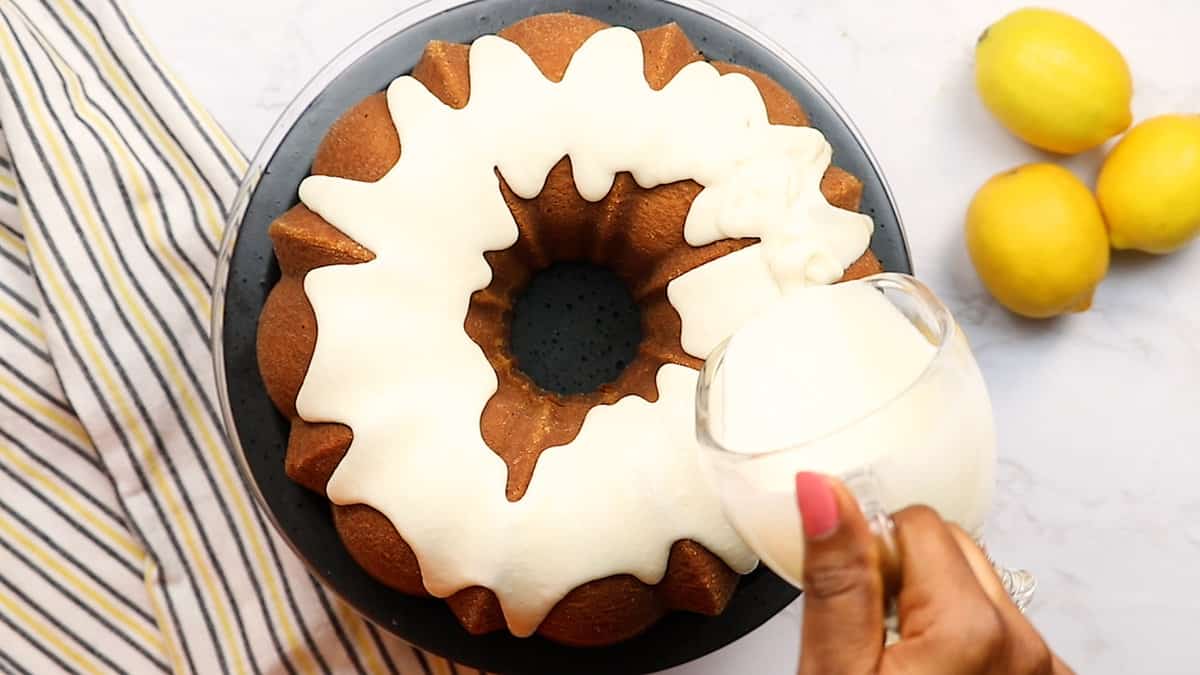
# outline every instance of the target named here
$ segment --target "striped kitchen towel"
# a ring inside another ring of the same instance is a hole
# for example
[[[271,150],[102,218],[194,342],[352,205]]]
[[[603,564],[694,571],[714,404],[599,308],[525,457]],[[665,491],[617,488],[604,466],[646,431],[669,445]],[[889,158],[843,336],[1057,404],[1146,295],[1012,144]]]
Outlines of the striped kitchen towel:
[[[225,211],[246,165],[244,157],[163,65],[117,0],[0,0],[0,527],[0,672],[44,674],[61,672],[182,673],[451,673],[455,666],[406,646],[365,621],[320,586],[279,539],[251,497],[222,433],[209,348],[212,279]]]

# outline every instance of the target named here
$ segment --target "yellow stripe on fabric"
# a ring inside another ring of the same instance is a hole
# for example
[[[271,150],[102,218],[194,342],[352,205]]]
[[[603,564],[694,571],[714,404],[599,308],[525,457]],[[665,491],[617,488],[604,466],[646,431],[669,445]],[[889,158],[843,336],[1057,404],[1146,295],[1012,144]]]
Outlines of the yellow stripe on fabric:
[[[60,631],[28,610],[18,598],[9,595],[6,589],[0,587],[0,609],[4,610],[25,629],[30,630],[56,651],[56,655],[68,661],[82,672],[89,673],[103,673],[107,671],[90,656],[75,648],[62,636]]]
[[[146,645],[160,652],[163,647],[161,635],[149,629],[146,624],[111,600],[104,593],[87,582],[72,570],[70,564],[64,562],[54,553],[40,544],[36,539],[25,534],[4,515],[0,513],[0,532],[4,533],[7,539],[17,544],[20,549],[32,555],[47,570],[54,573],[60,580],[64,581],[76,592],[108,617],[142,640]]]
[[[249,163],[222,128],[207,110],[194,97],[188,89],[180,85],[173,76],[171,80],[177,90],[182,92],[183,96],[195,115],[200,124],[204,126],[207,134],[221,146],[222,153],[236,173],[244,175],[249,167]],[[143,44],[147,43],[143,39]]]
[[[63,287],[59,276],[49,272],[53,268],[40,242],[30,241],[30,253],[41,269],[47,271],[43,279],[48,287],[66,310],[75,337],[83,343],[89,362],[95,366],[111,399],[118,407],[122,425],[132,435],[158,491],[168,503],[167,510],[173,515],[190,557],[196,562],[205,588],[215,605],[217,620],[234,656],[234,661],[240,672],[245,672],[246,659],[240,641],[236,639],[229,607],[222,594],[218,591],[214,571],[200,548],[191,522],[187,519],[181,504],[165,477],[157,452],[131,408],[124,391],[108,368],[103,365],[107,363],[69,293]],[[26,98],[41,105],[31,105],[30,109],[37,114],[42,139],[50,146],[65,175],[70,177],[73,199],[79,205],[87,203],[64,155],[59,139],[47,123],[45,105],[38,96],[27,68],[12,67]],[[4,50],[9,64],[23,64],[10,32],[0,31]],[[26,212],[23,217],[32,217]]]
[[[278,623],[282,627],[288,652],[301,655],[299,666],[303,672],[317,672],[318,666],[308,649],[303,649],[297,623],[286,605],[282,590],[283,580],[277,577],[274,566],[269,559],[261,532],[253,518],[237,477],[228,462],[228,454],[219,439],[215,436],[191,390],[159,334],[150,323],[133,297],[109,252],[106,240],[102,237],[97,237],[101,253],[105,255],[106,276],[122,284],[123,303],[133,312],[145,335],[153,341],[161,363],[166,368],[176,390],[181,396],[192,426],[199,431],[213,466],[217,469],[222,487],[232,498],[243,533],[248,534],[259,575],[263,577]],[[106,124],[101,125],[105,132],[106,140],[123,153],[127,151],[116,132]],[[197,300],[206,314],[210,311],[210,297],[196,287]],[[191,278],[180,265],[175,265],[177,276],[187,279]],[[139,176],[129,162],[124,169],[132,176]],[[88,107],[82,104],[81,89],[79,99],[72,98],[81,110]],[[76,87],[80,87],[77,75],[72,74]],[[69,67],[55,63],[61,72]],[[78,205],[81,209],[87,201],[79,200]]]
[[[123,100],[134,107],[143,127],[155,135],[159,147],[168,153],[174,164],[180,168],[204,212],[204,218],[214,239],[220,240],[223,229],[222,208],[206,193],[206,188],[190,160],[147,108],[141,97],[102,43],[97,32],[77,12],[72,3],[63,2],[58,5],[74,25],[76,33],[90,44],[91,52],[102,64],[108,81],[120,90]]]
[[[53,274],[46,274],[48,288],[66,310],[66,318],[75,334],[81,340],[89,362],[94,364],[111,401],[116,405],[121,425],[129,432],[157,492],[166,502],[166,508],[175,524],[173,529],[181,534],[184,546],[199,571],[203,587],[216,606],[217,619],[225,638],[238,658],[235,662],[239,672],[246,673],[240,642],[236,638],[228,608],[217,588],[214,573],[198,544],[193,527],[165,475],[156,450],[150,442],[143,427],[137,419],[121,387],[105,364],[104,357],[59,278]],[[50,261],[41,246],[35,245],[30,249],[35,261],[44,269],[50,270]],[[213,645],[219,650],[221,645]],[[10,44],[5,40],[6,48]]]
[[[182,650],[175,639],[171,615],[166,609],[161,587],[159,583],[159,567],[151,557],[147,556],[143,565],[143,583],[164,644],[163,653],[167,656],[173,673],[178,674],[186,673],[189,669]],[[182,626],[176,626],[177,629],[182,630]]]
[[[12,252],[17,258],[25,257],[26,249],[25,245],[22,239],[5,228],[0,227],[0,243]],[[0,174],[0,177],[4,177],[6,174]]]
[[[158,53],[154,41],[147,38],[138,22],[131,17],[126,17],[132,32],[137,40],[158,65],[166,78],[176,91],[180,93],[191,110],[208,135],[221,147],[222,154],[236,172],[244,174],[248,167],[248,163],[242,153],[232,142],[224,130],[212,117],[208,111],[192,94],[189,88],[182,85],[167,65],[168,61]]]
[[[140,213],[139,220],[147,224],[145,230],[150,237],[158,256],[165,259],[174,273],[174,277],[184,283],[191,296],[192,302],[200,307],[202,316],[207,316],[211,311],[211,298],[189,271],[181,258],[175,254],[167,240],[166,227],[157,210],[148,206],[153,200],[151,188],[145,179],[145,173],[134,161],[125,142],[108,121],[95,113],[93,108],[85,99],[80,78],[49,45],[39,38],[41,44],[64,81],[74,110],[95,130],[103,137],[107,145],[115,151],[121,167],[121,175],[129,178],[132,183],[131,201]]]
[[[374,643],[371,639],[364,620],[344,603],[334,598],[335,610],[344,626],[348,629],[351,642],[357,647],[357,653],[362,659],[368,673],[385,673],[386,669],[383,663]]]
[[[18,187],[17,183],[13,177],[7,173],[0,173],[0,188],[9,193],[15,195],[18,191]]]
[[[13,304],[8,300],[0,295],[0,315],[10,320],[24,329],[26,333],[40,343],[45,343],[45,335],[40,325],[34,321],[26,310]]]
[[[96,533],[117,549],[122,550],[134,560],[140,560],[145,557],[145,553],[134,539],[126,532],[113,526],[105,520],[96,515],[96,511],[81,502],[69,491],[63,488],[50,478],[48,474],[23,458],[8,445],[0,442],[0,458],[56,497],[58,504],[71,511],[74,515],[94,529]]]
[[[31,394],[29,389],[23,384],[0,371],[0,390],[6,391],[25,406],[42,416],[43,421],[51,423],[62,435],[69,437],[76,441],[82,448],[91,449],[91,440],[82,426],[76,418],[59,408],[45,403],[38,397]]]

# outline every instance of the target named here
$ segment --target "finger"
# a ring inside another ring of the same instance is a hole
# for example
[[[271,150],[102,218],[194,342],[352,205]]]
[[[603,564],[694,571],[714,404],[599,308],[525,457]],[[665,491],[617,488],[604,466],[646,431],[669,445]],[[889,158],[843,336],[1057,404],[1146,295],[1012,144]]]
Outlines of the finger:
[[[979,584],[973,571],[948,526],[936,512],[926,506],[913,506],[894,514],[897,539],[901,553],[901,569],[902,587],[897,599],[903,637],[914,635],[947,613],[962,614],[993,605]]]
[[[950,531],[976,579],[986,594],[996,606],[1011,605],[1016,609],[995,570],[993,566],[976,543],[966,532],[956,525],[949,525]]]
[[[1007,627],[1009,645],[1005,659],[1011,672],[1029,673],[1036,675],[1051,675],[1056,667],[1063,666],[1050,651],[1042,636],[1016,605],[1004,587],[995,569],[983,551],[969,535],[958,526],[951,524],[950,529],[952,535],[984,591],[995,605]]]
[[[1007,627],[996,607],[977,579],[976,575],[947,524],[929,507],[909,507],[894,515],[896,534],[901,554],[901,587],[897,602],[902,640],[887,650],[883,656],[884,672],[956,673],[971,672],[987,672],[1007,643]]]
[[[797,500],[805,532],[804,589],[804,609],[800,674],[872,673],[882,652],[884,608],[883,582],[878,569],[879,559],[872,534],[853,496],[836,480],[812,473],[801,473],[796,476]]]

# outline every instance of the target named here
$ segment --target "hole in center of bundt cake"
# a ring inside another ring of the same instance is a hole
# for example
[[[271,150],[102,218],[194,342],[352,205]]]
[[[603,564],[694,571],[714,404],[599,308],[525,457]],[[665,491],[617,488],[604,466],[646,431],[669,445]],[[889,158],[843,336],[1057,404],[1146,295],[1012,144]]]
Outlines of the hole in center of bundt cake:
[[[587,393],[616,380],[636,356],[642,338],[641,313],[625,283],[607,267],[584,262],[559,262],[535,274],[524,291],[518,295],[512,311],[510,348],[519,369],[542,389],[562,395]]]

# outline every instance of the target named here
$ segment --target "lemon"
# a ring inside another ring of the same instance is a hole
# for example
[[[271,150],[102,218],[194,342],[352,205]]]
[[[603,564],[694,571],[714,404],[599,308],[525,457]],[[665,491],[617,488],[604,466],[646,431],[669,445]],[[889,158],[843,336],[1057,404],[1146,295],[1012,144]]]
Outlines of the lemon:
[[[1028,8],[1013,12],[987,28],[977,42],[975,72],[977,88],[986,107],[1015,135],[1036,147],[1058,153],[1073,154],[1098,146],[1111,137],[1125,130],[1131,122],[1132,85],[1128,66],[1121,54],[1105,37],[1080,20],[1057,11]]]
[[[966,220],[966,242],[971,259],[984,285],[997,300],[1010,311],[1031,318],[1043,318],[1089,309],[1095,289],[1108,271],[1109,247],[1103,219],[1095,199],[1086,186],[1069,171],[1054,164],[1038,163],[1022,166],[994,176],[981,187],[970,204]]]
[[[1200,115],[1163,115],[1139,123],[1116,145],[1105,160],[1097,180],[1097,196],[1108,226],[1111,245],[1118,249],[1135,249],[1157,254],[1165,254],[1180,248],[1200,233]]]

